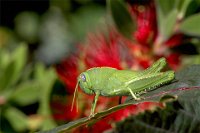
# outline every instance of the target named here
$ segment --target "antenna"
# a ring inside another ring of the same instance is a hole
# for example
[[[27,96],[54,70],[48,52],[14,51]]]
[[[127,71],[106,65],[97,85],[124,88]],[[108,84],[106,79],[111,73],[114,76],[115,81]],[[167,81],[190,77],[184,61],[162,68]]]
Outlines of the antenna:
[[[76,96],[78,93],[77,94],[79,82],[77,82],[74,93],[73,98],[71,109],[72,112],[75,100],[76,98],[76,102],[77,110],[78,112],[78,102]]]

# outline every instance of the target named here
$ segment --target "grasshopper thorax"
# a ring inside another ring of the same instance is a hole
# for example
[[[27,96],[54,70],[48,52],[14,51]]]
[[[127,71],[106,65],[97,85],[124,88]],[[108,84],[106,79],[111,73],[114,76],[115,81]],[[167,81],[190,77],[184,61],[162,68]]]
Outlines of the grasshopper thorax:
[[[90,94],[94,94],[94,90],[93,92],[92,87],[89,75],[88,76],[87,72],[84,72],[80,74],[78,78],[78,80],[81,90],[83,90],[85,93]]]

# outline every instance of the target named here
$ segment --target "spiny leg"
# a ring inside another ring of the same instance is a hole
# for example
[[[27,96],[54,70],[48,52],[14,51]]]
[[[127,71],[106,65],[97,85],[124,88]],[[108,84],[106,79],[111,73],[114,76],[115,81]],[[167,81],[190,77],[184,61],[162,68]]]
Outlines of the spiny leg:
[[[171,81],[174,79],[174,72],[172,71],[168,71],[166,72],[165,72],[153,74],[147,77],[131,83],[127,86],[130,92],[132,92],[131,94],[133,97],[132,93],[137,93],[139,95],[147,91],[149,91],[157,88],[158,87]]]
[[[92,104],[91,112],[90,113],[90,117],[94,115],[94,113],[98,99],[98,98],[100,94],[100,92],[96,92],[96,94]]]
[[[161,86],[162,85],[166,84],[170,82],[174,79],[175,75],[174,76],[174,71],[168,71],[160,73],[159,73],[157,77],[158,78],[153,78],[152,81],[149,86],[151,87],[147,88],[147,90],[151,90]]]

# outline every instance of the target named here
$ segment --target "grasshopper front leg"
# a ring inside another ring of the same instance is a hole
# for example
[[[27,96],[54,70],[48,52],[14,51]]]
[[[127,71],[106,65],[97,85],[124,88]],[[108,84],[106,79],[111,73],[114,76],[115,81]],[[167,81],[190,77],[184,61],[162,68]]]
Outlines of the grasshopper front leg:
[[[93,100],[92,106],[90,114],[90,118],[91,117],[95,114],[94,113],[98,99],[98,98],[100,94],[100,93],[101,92],[97,91],[94,99]]]

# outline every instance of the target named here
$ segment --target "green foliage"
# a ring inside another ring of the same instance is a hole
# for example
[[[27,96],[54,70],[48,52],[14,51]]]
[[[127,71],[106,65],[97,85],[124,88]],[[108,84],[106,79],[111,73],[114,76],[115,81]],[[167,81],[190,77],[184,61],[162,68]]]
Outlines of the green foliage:
[[[14,91],[10,98],[10,100],[14,101],[16,103],[21,106],[25,106],[37,102],[38,99],[40,95],[40,83],[39,85],[37,81],[28,81],[24,83],[17,86],[16,90]],[[30,94],[31,91],[31,96]]]
[[[25,44],[22,44],[14,51],[10,54],[9,54],[2,50],[2,56],[0,57],[1,63],[0,62],[1,66],[0,81],[0,90],[6,89],[7,88],[11,86],[17,82],[20,76],[20,72],[21,72],[26,62],[26,60],[27,48]]]
[[[160,35],[164,41],[165,41],[171,37],[176,31],[176,26],[179,20],[183,19],[188,8],[187,8],[192,1],[193,0],[175,0],[177,1],[169,0],[171,1],[156,0],[157,16],[158,20],[158,24]]]
[[[157,10],[157,14],[158,20],[159,31],[163,40],[167,40],[171,35],[172,33],[177,20],[178,11],[174,6],[174,4],[172,0],[171,2],[167,1],[158,0],[155,2],[157,2],[156,4],[158,12]]]
[[[76,38],[76,39],[81,40],[83,41],[87,35],[87,33],[96,31],[97,30],[99,25],[102,26],[102,31],[104,26],[106,30],[105,23],[105,14],[106,16],[105,8],[102,6],[97,5],[93,4],[89,4],[89,5],[83,7],[78,9],[78,10],[71,15],[69,17],[69,21],[68,21],[70,26],[69,29],[73,34]],[[95,13],[94,11],[95,9]]]
[[[24,113],[17,109],[13,107],[8,107],[5,111],[4,113],[3,111],[4,115],[4,116],[10,123],[15,130],[16,131],[22,131],[28,127],[28,121],[27,117]]]
[[[34,43],[38,40],[39,23],[39,16],[34,12],[23,12],[19,14],[18,14],[15,19],[15,29],[17,33],[18,33],[21,38],[28,42],[33,44]]]
[[[199,14],[195,14],[187,18],[182,22],[180,26],[180,30],[186,34],[196,36],[200,36],[200,27],[198,26],[197,26],[200,22],[200,14],[198,13]]]
[[[132,17],[131,16],[127,8],[125,3],[121,0],[108,0],[108,6],[110,10],[112,17],[117,28],[125,37],[132,38],[132,33],[134,32],[135,28],[136,27]]]
[[[161,42],[163,42],[169,39],[172,35],[178,31],[177,26],[180,20],[184,19],[186,15],[190,16],[193,12],[195,12],[196,8],[193,8],[193,10],[190,9],[190,6],[195,4],[196,5],[200,4],[196,1],[188,0],[175,0],[177,1],[169,0],[171,1],[156,0],[157,17],[159,36],[161,40]],[[131,38],[132,34],[134,32],[136,25],[135,27],[135,22],[131,16],[129,11],[128,11],[124,2],[120,0],[114,1],[116,0],[109,0],[108,2],[108,6],[109,8],[116,27],[121,34],[129,38]],[[194,35],[199,35],[199,29],[196,25],[199,23],[198,20],[198,15],[194,15],[184,21],[180,23],[180,31],[182,31],[187,34]]]
[[[49,104],[49,100],[52,86],[56,78],[54,70],[45,68],[42,64],[36,64],[35,66],[27,67],[25,66],[27,62],[27,48],[25,44],[21,44],[11,52],[10,52],[5,49],[1,49],[0,64],[0,80],[1,78],[0,87],[1,85],[0,92],[0,111],[1,109],[0,117],[2,123],[8,122],[7,126],[16,132],[22,132],[28,130],[36,130],[40,128],[43,129],[47,129],[52,128],[56,126],[54,121],[52,120],[51,115]],[[30,116],[26,115],[21,109],[22,108],[30,105],[35,103],[39,103],[39,107],[36,111],[35,109],[35,113],[42,118],[42,120],[37,127],[31,128],[33,127],[30,123]],[[7,127],[2,125],[1,132],[7,131]],[[23,69],[26,72],[32,70],[28,75],[23,73]]]

